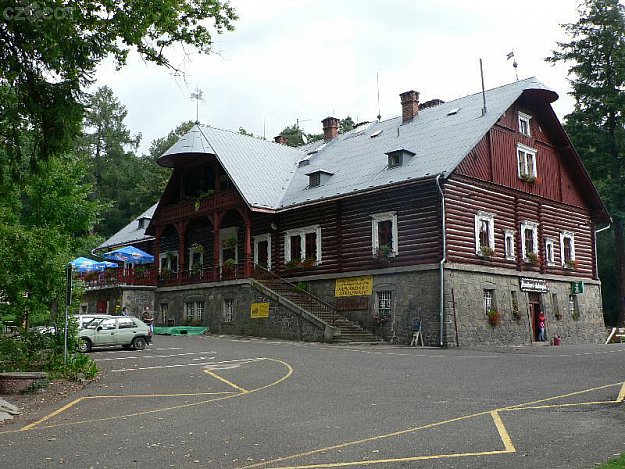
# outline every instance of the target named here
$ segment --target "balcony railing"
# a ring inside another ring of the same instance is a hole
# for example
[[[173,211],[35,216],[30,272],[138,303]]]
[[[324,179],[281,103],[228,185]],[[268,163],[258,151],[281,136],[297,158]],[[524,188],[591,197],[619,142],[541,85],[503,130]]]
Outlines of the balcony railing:
[[[161,287],[205,283],[246,278],[245,261],[231,266],[217,266],[214,270],[213,266],[206,266],[198,270],[173,272],[169,271],[158,272],[157,269],[128,270],[120,269],[109,269],[103,272],[93,273],[80,276],[86,288],[107,288],[132,285],[143,286],[156,286]],[[247,270],[251,272],[251,267]]]
[[[160,214],[160,220],[165,223],[189,218],[194,216],[206,214],[215,210],[233,208],[241,205],[241,199],[237,191],[233,189],[228,189],[214,194],[210,197],[195,200],[191,200],[163,207]]]

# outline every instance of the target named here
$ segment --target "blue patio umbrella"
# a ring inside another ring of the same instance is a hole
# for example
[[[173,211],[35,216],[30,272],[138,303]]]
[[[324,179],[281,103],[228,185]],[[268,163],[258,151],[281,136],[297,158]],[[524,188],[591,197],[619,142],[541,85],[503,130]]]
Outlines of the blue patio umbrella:
[[[120,265],[114,262],[106,261],[102,261],[97,263],[106,269],[107,268],[116,268]]]
[[[96,271],[101,271],[105,268],[102,263],[94,260],[83,257],[79,257],[69,262],[72,267],[72,269],[81,273],[84,273]]]
[[[128,246],[103,254],[104,259],[126,262],[132,264],[148,264],[154,262],[154,256],[139,249],[132,246]]]

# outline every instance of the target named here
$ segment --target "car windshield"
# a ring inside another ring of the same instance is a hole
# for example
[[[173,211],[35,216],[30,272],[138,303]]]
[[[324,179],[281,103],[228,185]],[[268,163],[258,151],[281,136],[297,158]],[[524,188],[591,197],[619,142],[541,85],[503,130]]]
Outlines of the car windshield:
[[[94,329],[106,318],[94,318],[88,322],[83,324],[83,328],[88,329]]]

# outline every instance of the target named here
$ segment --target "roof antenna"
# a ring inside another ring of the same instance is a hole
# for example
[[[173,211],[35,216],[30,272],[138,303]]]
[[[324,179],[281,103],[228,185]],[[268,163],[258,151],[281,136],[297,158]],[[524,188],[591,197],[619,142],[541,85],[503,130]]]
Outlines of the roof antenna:
[[[483,116],[487,113],[486,100],[483,69],[482,60],[481,58],[479,59],[480,65],[481,81],[482,87],[483,105],[482,112],[482,116]]]
[[[380,121],[381,117],[380,106],[380,98],[379,79],[379,73],[376,73],[377,92],[377,96],[378,110],[377,120]]]
[[[195,92],[190,94],[191,99],[195,99],[196,101],[196,124],[200,124],[199,119],[199,101],[204,101],[204,100],[202,96],[203,93],[197,86]]]
[[[518,64],[516,61],[515,56],[513,48],[511,52],[507,54],[507,60],[511,59],[512,58],[513,59],[513,63],[512,64],[515,71],[516,82],[517,81],[519,81],[518,72]]]

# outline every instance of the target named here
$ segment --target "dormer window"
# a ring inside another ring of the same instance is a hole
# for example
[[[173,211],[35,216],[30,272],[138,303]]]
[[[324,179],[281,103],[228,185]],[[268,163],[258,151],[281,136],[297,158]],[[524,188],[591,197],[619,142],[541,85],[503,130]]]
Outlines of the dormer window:
[[[531,116],[522,112],[518,112],[518,127],[519,133],[520,133],[526,136],[531,136],[530,127],[530,122]]]
[[[143,217],[138,219],[138,229],[143,229],[147,228],[148,224],[149,224],[150,218]]]
[[[532,183],[536,181],[537,174],[536,163],[536,156],[537,150],[518,143],[517,146],[518,177],[524,181]]]
[[[318,170],[307,174],[309,181],[308,188],[318,187],[319,186],[326,183],[327,181],[333,174],[327,171],[322,170]]]
[[[402,166],[407,160],[416,154],[408,150],[401,148],[399,148],[386,153],[388,157],[388,170],[397,167]]]

